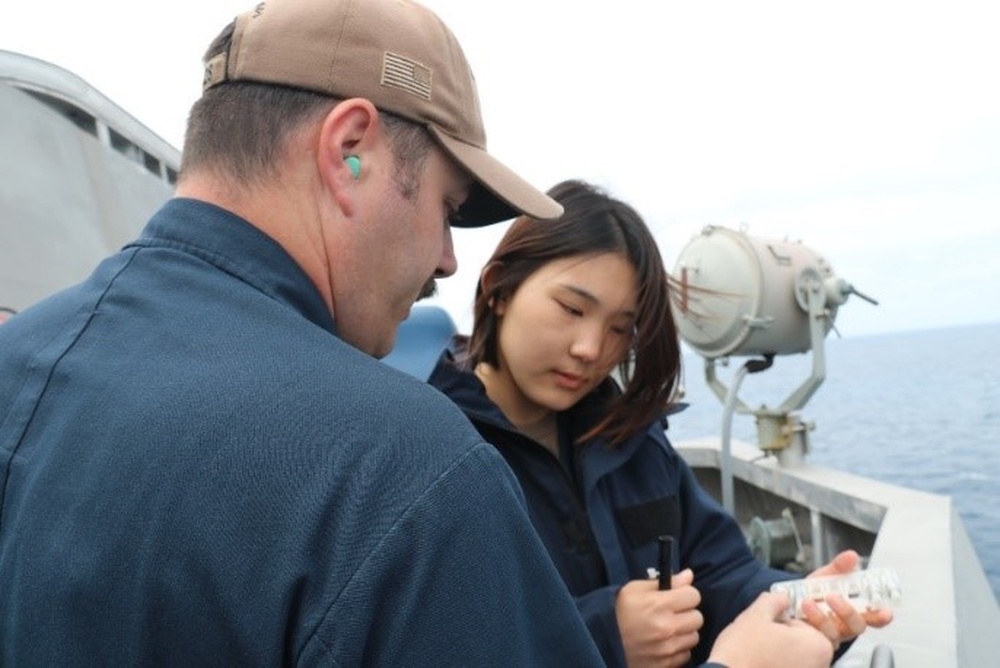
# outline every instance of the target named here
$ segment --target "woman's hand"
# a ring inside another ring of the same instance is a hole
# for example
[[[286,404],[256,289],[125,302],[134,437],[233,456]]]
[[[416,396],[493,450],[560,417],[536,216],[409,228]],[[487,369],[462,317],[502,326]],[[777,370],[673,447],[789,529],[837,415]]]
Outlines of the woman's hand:
[[[671,590],[659,590],[657,580],[633,580],[624,585],[619,592],[616,603],[616,616],[625,651],[627,662],[630,668],[645,666],[683,666],[690,660],[692,648],[699,642],[699,630],[703,624],[702,614],[696,609],[701,600],[700,592],[693,586],[693,572],[688,568],[672,577]]]
[[[815,601],[805,600],[802,604],[802,610],[805,620],[822,632],[837,646],[843,642],[857,637],[870,626],[876,628],[884,627],[892,621],[893,615],[892,610],[888,608],[863,612],[857,611],[848,601],[838,594],[830,594],[825,598],[830,612],[825,611]],[[859,561],[859,555],[851,549],[838,554],[828,564],[813,571],[808,577],[818,577],[849,574],[857,568]]]

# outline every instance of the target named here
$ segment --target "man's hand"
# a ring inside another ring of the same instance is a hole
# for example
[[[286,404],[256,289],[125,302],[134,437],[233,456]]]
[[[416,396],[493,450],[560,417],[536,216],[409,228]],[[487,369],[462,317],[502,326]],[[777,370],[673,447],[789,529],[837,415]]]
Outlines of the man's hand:
[[[833,658],[833,645],[823,634],[801,620],[786,620],[784,614],[789,604],[788,597],[783,593],[772,593],[764,592],[728,626],[720,634],[712,648],[710,661],[733,667],[746,668],[828,668]]]

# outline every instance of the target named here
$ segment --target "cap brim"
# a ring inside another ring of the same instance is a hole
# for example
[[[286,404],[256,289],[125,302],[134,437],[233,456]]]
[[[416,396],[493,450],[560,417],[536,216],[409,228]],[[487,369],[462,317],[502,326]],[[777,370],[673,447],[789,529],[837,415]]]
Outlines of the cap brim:
[[[533,186],[484,150],[457,140],[442,132],[433,126],[428,126],[429,130],[448,154],[477,180],[468,198],[459,211],[459,219],[452,224],[457,227],[478,227],[510,219],[522,214],[541,220],[555,220],[563,214],[563,206]]]

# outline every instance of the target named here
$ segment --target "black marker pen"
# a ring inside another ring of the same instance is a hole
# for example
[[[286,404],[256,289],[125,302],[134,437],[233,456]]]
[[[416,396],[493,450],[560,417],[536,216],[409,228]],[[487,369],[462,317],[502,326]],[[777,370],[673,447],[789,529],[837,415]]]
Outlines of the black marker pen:
[[[662,535],[657,538],[659,547],[658,558],[658,575],[659,590],[670,590],[673,572],[674,554],[674,538],[669,535]]]

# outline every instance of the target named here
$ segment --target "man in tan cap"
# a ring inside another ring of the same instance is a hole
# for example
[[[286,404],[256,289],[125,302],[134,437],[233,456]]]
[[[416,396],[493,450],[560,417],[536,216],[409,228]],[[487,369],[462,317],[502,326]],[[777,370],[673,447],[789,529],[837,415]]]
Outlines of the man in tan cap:
[[[525,212],[548,219],[561,208],[488,155],[472,73],[455,38],[434,14],[415,3],[397,0],[269,0],[237,18],[208,50],[204,94],[191,111],[176,196],[154,215],[138,239],[100,265],[86,281],[27,309],[3,325],[0,363],[0,665],[475,665],[597,665],[600,658],[528,520],[516,479],[451,402],[428,386],[373,359],[387,354],[412,302],[456,269],[449,226],[487,224]]]
[[[543,220],[560,215],[560,207],[487,154],[474,80],[456,39],[432,12],[406,0],[268,0],[238,18],[208,50],[204,94],[191,110],[177,195],[154,215],[138,239],[99,265],[89,279],[22,312],[0,327],[0,665],[600,665],[600,657],[528,519],[517,481],[501,459],[443,394],[373,359],[391,351],[397,326],[415,300],[456,269],[449,225],[483,225],[524,213]]]

